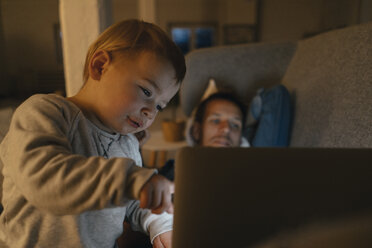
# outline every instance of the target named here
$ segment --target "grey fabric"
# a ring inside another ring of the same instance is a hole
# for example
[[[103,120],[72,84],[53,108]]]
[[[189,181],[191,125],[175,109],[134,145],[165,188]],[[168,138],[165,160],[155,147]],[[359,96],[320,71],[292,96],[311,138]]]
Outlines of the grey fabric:
[[[196,50],[186,56],[187,71],[180,92],[182,109],[188,117],[201,98],[210,78],[214,78],[218,88],[233,88],[239,96],[245,99],[249,102],[249,99],[254,96],[256,90],[260,87],[265,86],[269,87],[280,82],[293,55],[296,47],[295,43],[291,42],[283,42],[279,43],[246,44],[242,45],[216,47]]]
[[[165,213],[161,215],[152,214],[149,209],[140,209],[137,201],[128,201],[132,199],[138,199],[141,188],[156,171],[140,167],[142,163],[138,141],[133,134],[122,135],[113,132],[96,119],[82,112],[76,105],[62,97],[51,94],[45,95],[39,94],[31,97],[18,107],[14,114],[7,134],[0,145],[0,163],[2,183],[1,187],[4,210],[0,217],[0,240],[11,247],[114,247],[115,241],[123,231],[123,222],[125,215],[133,227],[150,234],[151,238],[172,228],[172,216]]]
[[[248,103],[258,87],[268,87],[281,82],[289,89],[294,100],[295,110],[290,146],[295,147],[372,147],[372,22],[350,27],[325,33],[296,43],[262,43],[220,47],[196,50],[186,57],[187,71],[185,79],[181,88],[181,105],[184,112],[188,116],[199,101],[205,89],[210,78],[215,78],[218,88],[232,88]]]
[[[291,146],[312,147],[372,147],[372,23],[351,27],[330,32],[299,42],[295,55],[289,66],[284,78],[283,82],[293,93],[295,101],[295,116],[292,134]]]

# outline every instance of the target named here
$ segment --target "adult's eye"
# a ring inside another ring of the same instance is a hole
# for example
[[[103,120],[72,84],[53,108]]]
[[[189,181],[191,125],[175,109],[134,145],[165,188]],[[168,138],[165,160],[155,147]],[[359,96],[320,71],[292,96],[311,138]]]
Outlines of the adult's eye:
[[[241,123],[237,123],[231,122],[233,123],[230,123],[231,128],[235,129],[236,130],[240,130],[241,128]]]
[[[220,122],[220,120],[218,119],[211,119],[211,122],[214,124],[219,124]]]

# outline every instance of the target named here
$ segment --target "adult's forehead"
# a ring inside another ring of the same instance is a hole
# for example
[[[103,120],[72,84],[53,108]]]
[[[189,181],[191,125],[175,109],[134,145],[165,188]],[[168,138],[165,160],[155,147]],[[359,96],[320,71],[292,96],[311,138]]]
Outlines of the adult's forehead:
[[[214,99],[208,102],[206,106],[206,112],[211,110],[212,106],[214,109],[212,110],[217,111],[219,111],[226,108],[223,108],[229,106],[227,105],[233,106],[238,111],[240,116],[242,116],[242,111],[241,111],[239,106],[234,102],[227,99],[219,98],[215,99]]]

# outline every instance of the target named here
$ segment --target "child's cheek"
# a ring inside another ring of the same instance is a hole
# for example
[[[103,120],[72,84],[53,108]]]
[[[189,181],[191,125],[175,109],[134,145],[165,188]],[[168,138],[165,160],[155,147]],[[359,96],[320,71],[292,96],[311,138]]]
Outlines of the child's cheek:
[[[144,129],[146,129],[151,126],[155,118],[154,119],[148,120],[145,124],[143,128]]]

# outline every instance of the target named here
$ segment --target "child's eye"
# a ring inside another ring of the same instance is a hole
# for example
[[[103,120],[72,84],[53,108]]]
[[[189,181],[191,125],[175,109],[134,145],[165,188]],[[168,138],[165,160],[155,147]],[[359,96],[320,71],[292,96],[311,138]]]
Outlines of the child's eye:
[[[159,105],[157,105],[156,108],[159,112],[163,111],[163,108]]]
[[[148,97],[152,96],[151,95],[151,92],[148,90],[142,87],[140,87],[144,94]]]

